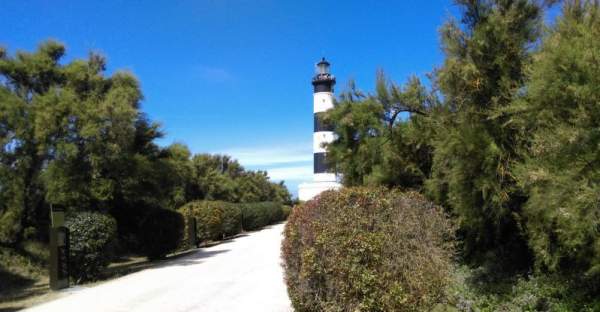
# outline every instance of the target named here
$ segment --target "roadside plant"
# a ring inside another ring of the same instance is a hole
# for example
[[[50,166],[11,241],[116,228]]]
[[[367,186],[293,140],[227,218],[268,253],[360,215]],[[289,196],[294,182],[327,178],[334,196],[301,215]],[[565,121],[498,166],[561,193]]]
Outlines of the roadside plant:
[[[381,188],[366,188],[360,187],[325,192],[315,199],[294,208],[285,228],[282,250],[286,282],[292,303],[296,311],[430,311],[435,305],[446,302],[446,288],[451,281],[454,253],[454,229],[442,209],[415,192],[403,192]]]
[[[93,212],[81,212],[68,217],[65,224],[70,232],[70,263],[69,270],[76,283],[97,279],[102,270],[108,265],[112,255],[112,249],[116,241],[117,233],[117,222],[111,217],[104,214]]]

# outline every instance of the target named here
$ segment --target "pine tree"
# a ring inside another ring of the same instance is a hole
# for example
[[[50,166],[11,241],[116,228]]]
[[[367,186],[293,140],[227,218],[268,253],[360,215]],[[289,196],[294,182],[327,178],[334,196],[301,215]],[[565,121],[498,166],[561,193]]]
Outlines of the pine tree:
[[[532,46],[539,40],[542,8],[540,3],[528,0],[499,0],[491,1],[461,0],[457,2],[463,11],[461,23],[450,21],[441,30],[444,51],[446,55],[445,63],[436,73],[436,83],[444,99],[445,113],[439,114],[435,139],[432,177],[426,182],[428,194],[450,209],[458,218],[466,256],[473,260],[483,260],[490,255],[495,262],[499,258],[516,265],[527,264],[528,252],[518,216],[525,197],[513,178],[511,165],[517,158],[515,147],[523,140],[507,123],[508,118],[501,110],[511,104],[514,96],[524,86],[525,70],[530,62]]]
[[[419,79],[412,77],[403,87],[389,81],[381,71],[377,74],[375,94],[365,94],[356,88],[353,82],[350,82],[349,90],[341,95],[340,100],[325,116],[325,122],[334,126],[337,139],[328,146],[328,162],[342,175],[344,184],[348,186],[359,185],[377,185],[396,186],[419,189],[429,174],[431,163],[431,156],[429,116],[437,105],[437,100],[421,83]]]
[[[524,162],[518,166],[517,175],[519,181],[528,192],[529,199],[524,207],[524,214],[529,235],[529,243],[535,254],[537,263],[541,269],[560,270],[577,270],[595,274],[600,273],[600,48],[600,6],[598,1],[584,1],[573,0],[565,2],[562,15],[544,40],[540,51],[535,57],[527,86],[527,93],[507,111],[515,115],[510,122],[518,126],[530,139],[523,153]]]

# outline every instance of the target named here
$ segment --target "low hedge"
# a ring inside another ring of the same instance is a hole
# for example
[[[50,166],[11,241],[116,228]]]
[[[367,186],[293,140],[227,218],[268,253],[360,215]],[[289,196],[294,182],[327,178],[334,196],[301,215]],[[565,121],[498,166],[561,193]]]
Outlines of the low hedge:
[[[194,201],[183,206],[179,210],[186,218],[191,216],[195,218],[197,223],[197,237],[199,241],[214,240],[220,240],[227,236],[231,236],[240,233],[242,229],[242,213],[240,208],[235,204],[219,201]]]
[[[288,291],[295,311],[431,311],[436,304],[446,301],[445,291],[451,280],[452,264],[454,248],[453,227],[441,208],[433,204],[417,193],[392,191],[382,188],[351,188],[338,191],[329,191],[294,209],[285,227],[282,254]]]
[[[285,217],[284,207],[281,203],[273,202],[258,202],[256,203],[246,203],[240,204],[242,211],[242,226],[245,231],[249,231],[256,230],[268,225],[285,220],[286,216]]]
[[[100,273],[109,263],[112,257],[112,248],[116,240],[117,234],[117,223],[112,217],[100,213],[90,212],[83,212],[69,215],[65,223],[70,232],[70,263],[69,270],[76,283],[83,281],[87,281],[96,279]]]
[[[152,260],[161,258],[173,251],[179,246],[183,237],[184,223],[183,217],[179,212],[170,210],[156,208],[149,211],[145,216],[141,222],[138,237],[140,244],[142,254]]]
[[[187,227],[187,220],[191,217],[195,218],[197,225],[197,241],[218,240],[235,235],[243,231],[256,230],[268,225],[285,220],[289,214],[291,208],[276,202],[242,203],[237,204],[220,201],[195,201],[182,206],[178,211],[185,216],[186,224],[185,236],[183,247],[188,247]]]

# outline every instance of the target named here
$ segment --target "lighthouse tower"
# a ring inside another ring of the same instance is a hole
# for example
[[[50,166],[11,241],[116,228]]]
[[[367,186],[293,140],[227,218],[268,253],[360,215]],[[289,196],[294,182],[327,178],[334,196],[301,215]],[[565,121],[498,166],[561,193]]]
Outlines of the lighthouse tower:
[[[326,190],[334,189],[338,189],[342,186],[338,181],[338,177],[335,171],[328,167],[325,160],[326,156],[326,150],[323,144],[330,143],[334,140],[334,134],[331,127],[322,123],[322,114],[333,107],[333,88],[336,82],[335,78],[330,72],[330,63],[323,58],[317,65],[317,72],[311,81],[314,88],[313,99],[314,124],[313,143],[314,167],[313,174],[313,182],[304,183],[299,185],[299,200],[304,201],[309,200]]]

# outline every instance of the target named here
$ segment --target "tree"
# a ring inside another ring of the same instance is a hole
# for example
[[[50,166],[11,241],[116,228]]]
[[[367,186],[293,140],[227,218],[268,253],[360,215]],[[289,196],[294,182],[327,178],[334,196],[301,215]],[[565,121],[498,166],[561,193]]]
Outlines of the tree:
[[[65,64],[60,63],[66,51],[62,44],[52,41],[42,43],[35,53],[19,52],[10,57],[4,49],[0,49],[0,244],[16,245],[28,235],[43,239],[47,237],[49,205],[64,206],[69,212],[80,211],[108,212],[116,219],[121,238],[138,233],[140,220],[158,208],[177,209],[188,201],[200,199],[216,199],[234,202],[245,201],[272,201],[291,202],[291,197],[283,185],[270,182],[266,173],[245,170],[237,161],[226,155],[192,155],[187,146],[178,143],[165,147],[158,146],[154,140],[163,136],[159,124],[150,121],[140,108],[143,96],[137,79],[131,73],[117,72],[111,76],[105,75],[106,60],[101,56],[91,53],[87,59],[78,59]]]
[[[511,120],[529,139],[522,153],[523,161],[517,165],[517,179],[530,196],[523,209],[526,227],[529,233],[529,243],[535,254],[538,267],[545,270],[573,270],[596,274],[600,272],[600,236],[597,228],[600,223],[599,205],[600,183],[600,66],[600,7],[599,1],[580,1],[573,0],[565,2],[562,15],[546,37],[531,67],[526,93],[506,111],[513,116]]]
[[[0,197],[7,198],[0,203],[0,219],[2,223],[0,241],[4,243],[15,243],[21,239],[24,228],[34,228],[43,237],[47,231],[49,205],[59,205],[72,210],[88,210],[105,211],[126,208],[130,202],[162,200],[158,196],[164,192],[154,192],[158,187],[145,188],[149,185],[156,186],[162,177],[155,173],[153,163],[160,159],[159,150],[152,141],[161,135],[157,125],[148,121],[139,108],[142,95],[137,80],[130,73],[118,72],[109,78],[104,75],[105,59],[97,54],[91,54],[87,60],[76,60],[64,65],[59,62],[65,53],[63,45],[53,41],[44,42],[35,53],[19,52],[12,58],[4,52],[0,53],[0,128],[2,132],[0,155]]]
[[[22,239],[23,230],[28,227],[35,226],[42,221],[47,208],[44,202],[43,185],[41,171],[50,157],[48,149],[43,148],[54,138],[41,135],[45,131],[44,127],[40,128],[44,117],[37,113],[44,108],[45,102],[50,100],[50,93],[58,93],[53,87],[65,82],[65,71],[59,66],[58,62],[65,52],[64,47],[56,42],[47,42],[39,47],[36,53],[19,52],[15,57],[9,57],[3,48],[0,52],[0,153],[0,198],[5,199],[0,202],[0,243],[13,244]]]
[[[348,186],[363,185],[376,185],[399,186],[410,188],[420,188],[429,174],[431,162],[430,129],[428,125],[430,115],[438,104],[437,98],[423,86],[417,78],[413,77],[402,87],[388,81],[382,71],[377,73],[376,94],[366,95],[355,87],[354,83],[350,82],[349,90],[341,95],[340,100],[325,116],[325,122],[332,125],[337,136],[336,140],[328,145],[328,162],[342,175],[344,184]]]
[[[199,154],[194,156],[191,161],[193,169],[190,188],[192,200],[204,199],[207,200],[219,200],[231,202],[248,202],[275,201],[285,203],[291,203],[291,196],[283,183],[274,183],[270,181],[265,171],[253,171],[247,170],[239,164],[237,160],[233,160],[230,156],[224,155]]]
[[[532,49],[540,37],[542,4],[528,0],[506,1],[502,0],[486,1],[461,0],[456,2],[463,10],[461,23],[450,21],[441,30],[443,46],[446,57],[444,64],[436,73],[436,83],[444,99],[444,112],[437,117],[439,129],[433,144],[435,149],[431,178],[426,182],[429,195],[450,209],[458,217],[466,256],[475,260],[490,255],[497,262],[497,257],[515,265],[527,265],[529,257],[525,235],[520,226],[521,208],[526,196],[514,179],[512,164],[519,159],[516,149],[524,140],[508,122],[510,118],[501,111],[511,104],[515,95],[524,87],[526,67],[530,64]]]

